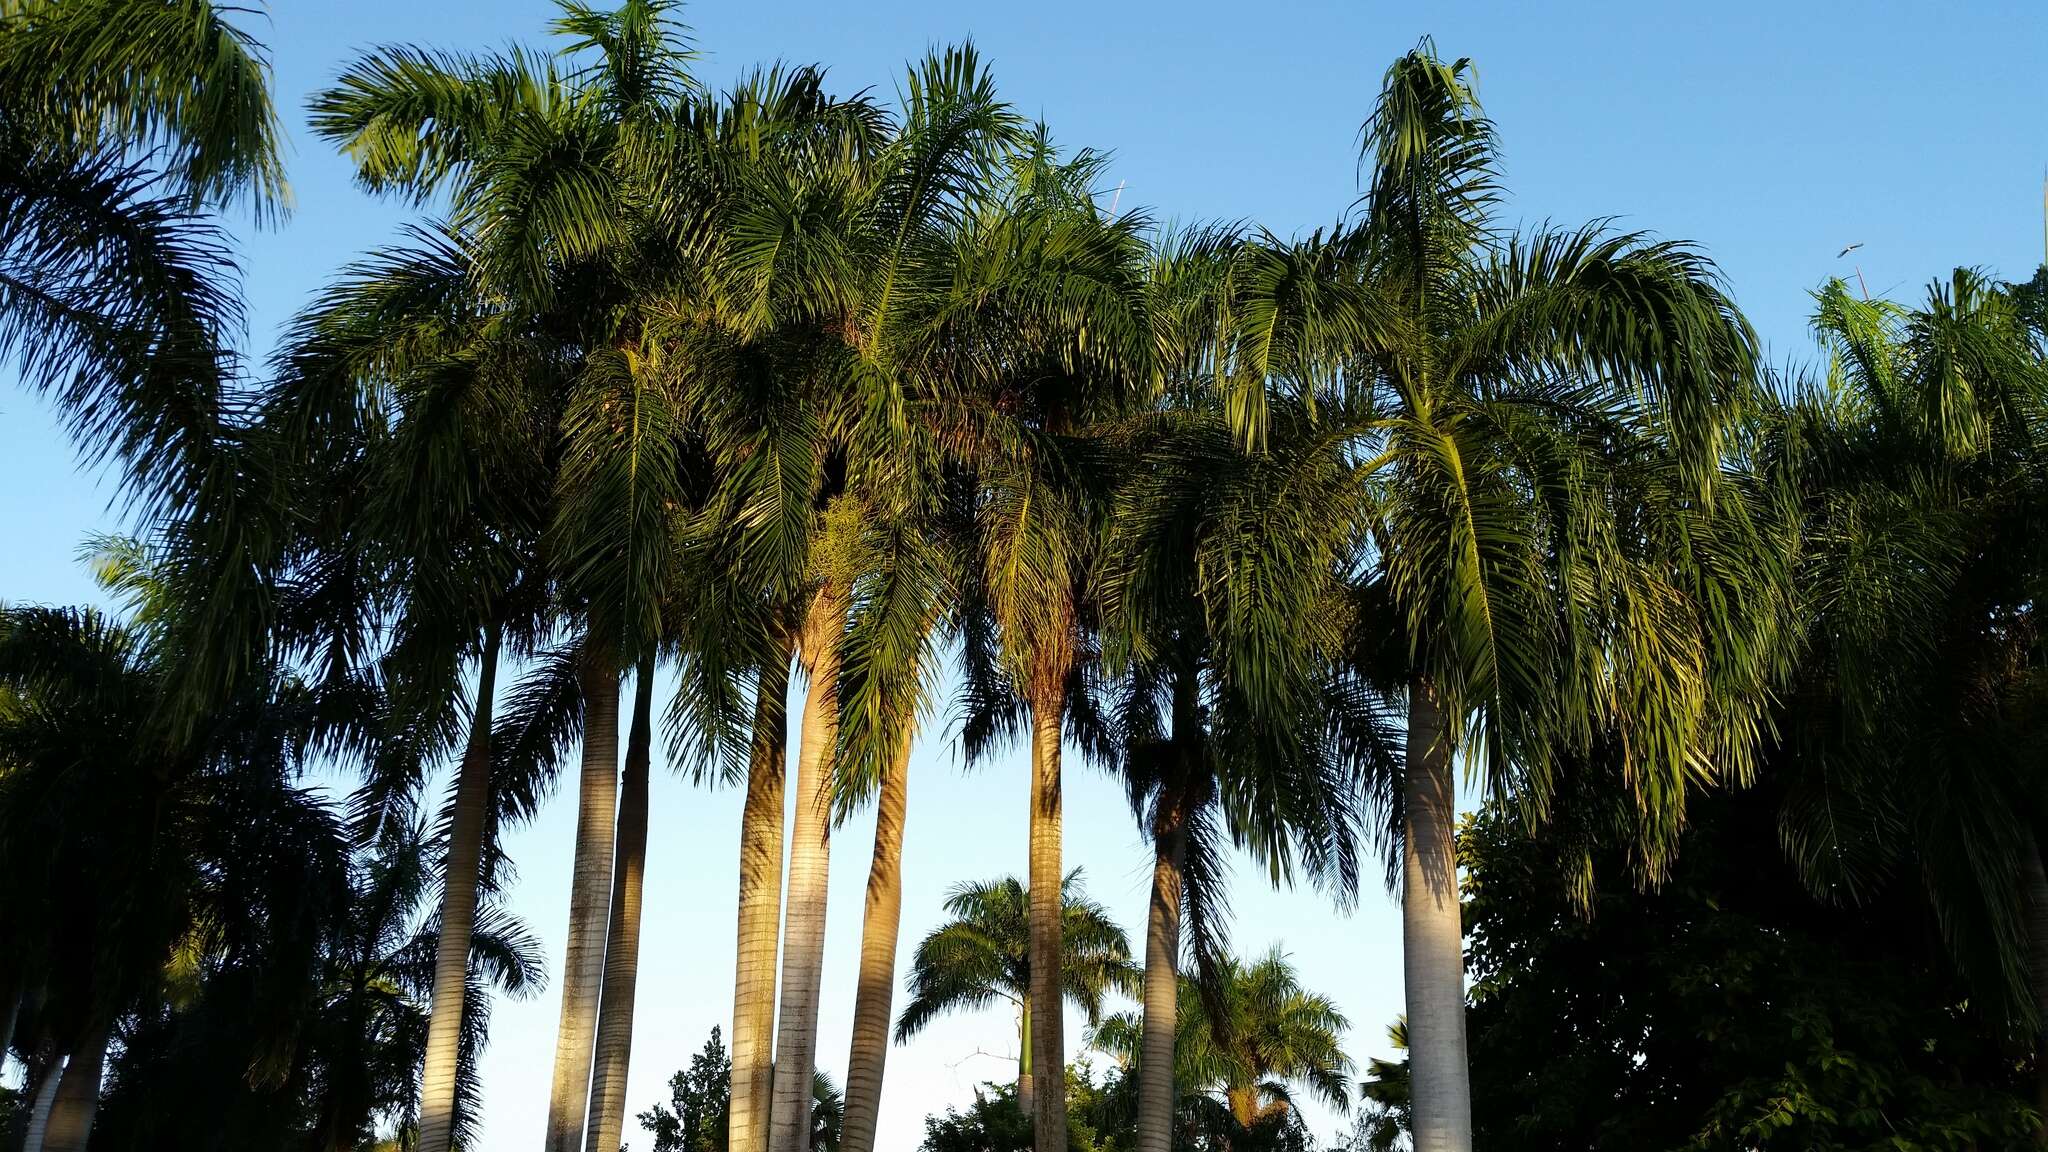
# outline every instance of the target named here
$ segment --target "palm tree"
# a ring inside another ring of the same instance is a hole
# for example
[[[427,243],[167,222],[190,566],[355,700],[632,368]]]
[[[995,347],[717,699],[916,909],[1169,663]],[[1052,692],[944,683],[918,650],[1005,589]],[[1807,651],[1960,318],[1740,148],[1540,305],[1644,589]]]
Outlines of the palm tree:
[[[561,413],[562,467],[556,477],[549,537],[563,600],[582,620],[583,760],[569,938],[548,1135],[550,1149],[574,1148],[584,1139],[610,919],[613,833],[617,803],[617,686],[619,670],[656,642],[676,505],[675,427],[660,378],[651,378],[634,311],[633,244],[664,240],[635,229],[632,161],[645,147],[646,127],[691,89],[687,51],[661,0],[631,0],[609,14],[568,2],[552,30],[566,38],[573,74],[523,55],[447,59],[395,48],[363,57],[314,102],[315,128],[350,153],[365,184],[419,198],[450,186],[454,227],[483,237],[476,260],[484,283],[546,316],[582,355]],[[623,1097],[607,1089],[596,1131],[616,1133],[623,1125]],[[624,1045],[631,1026],[615,1019],[611,1032]]]
[[[218,948],[179,957],[168,1003],[138,1012],[124,1027],[120,1055],[111,1062],[111,1086],[94,1127],[94,1147],[125,1149],[205,1147],[226,1139],[248,1146],[343,1152],[365,1146],[378,1132],[415,1132],[438,933],[429,912],[437,847],[426,820],[386,826],[375,843],[350,853],[345,899],[335,905],[306,910],[304,887],[264,880],[260,933],[248,937],[240,927]],[[493,986],[517,998],[533,994],[540,980],[537,943],[489,897],[477,915],[460,1065],[457,1132],[473,1139],[481,1098],[476,1072],[489,1020],[487,988]],[[251,1018],[278,1018],[286,1043],[250,1032]],[[261,844],[248,844],[241,860],[252,873],[267,861]]]
[[[914,953],[908,984],[911,1000],[897,1022],[896,1041],[903,1044],[943,1014],[986,1007],[1005,1000],[1017,1009],[1019,1021],[1019,1099],[1033,1090],[1033,1063],[1039,1052],[1032,1042],[1035,1020],[1028,891],[1014,876],[1001,880],[957,885],[948,896],[946,908],[953,918],[928,934]],[[1084,896],[1078,869],[1066,876],[1061,888],[1063,953],[1057,982],[1062,991],[1062,1005],[1069,1000],[1082,1009],[1091,1024],[1101,1018],[1104,997],[1111,991],[1131,992],[1136,982],[1127,939],[1103,908]]]
[[[200,0],[17,1],[0,8],[0,326],[0,359],[13,364],[26,389],[49,396],[92,462],[115,460],[122,470],[122,490],[146,523],[169,517],[191,552],[178,576],[193,607],[178,619],[189,632],[175,648],[187,667],[172,707],[189,722],[263,660],[270,601],[253,558],[267,555],[279,512],[258,475],[247,468],[231,414],[232,346],[244,321],[230,246],[214,212],[243,202],[261,224],[281,217],[288,204],[279,133],[262,46],[230,20],[236,10]]]
[[[1282,1122],[1294,1108],[1295,1092],[1302,1087],[1340,1112],[1349,1108],[1352,1063],[1340,1046],[1347,1021],[1328,998],[1301,988],[1294,968],[1277,949],[1250,965],[1227,957],[1218,962],[1216,990],[1204,997],[1190,984],[1182,998],[1173,1051],[1178,1080],[1205,1098],[1195,1115],[1214,1131],[1222,1119],[1223,1146],[1261,1126]],[[1144,1027],[1139,1018],[1125,1012],[1105,1019],[1095,1031],[1094,1043],[1128,1061],[1145,1062]]]
[[[1028,719],[1031,756],[1029,883],[1036,900],[1030,918],[1037,987],[1033,992],[1033,1132],[1038,1152],[1066,1147],[1062,993],[1052,973],[1061,954],[1062,917],[1054,891],[1061,871],[1061,737],[1089,650],[1090,581],[1107,503],[1107,422],[1135,406],[1150,378],[1150,349],[1143,309],[1141,216],[1104,217],[1091,197],[1101,158],[1086,153],[1060,164],[1042,132],[1015,162],[1008,194],[968,223],[961,277],[975,296],[996,302],[1002,326],[963,324],[966,336],[992,342],[983,367],[963,376],[957,423],[973,448],[961,454],[972,480],[963,521],[973,526],[968,584],[960,613],[971,717],[964,739],[971,758]]]
[[[1222,834],[1249,849],[1276,882],[1290,882],[1299,866],[1346,903],[1355,891],[1354,810],[1362,798],[1377,817],[1390,811],[1400,763],[1393,728],[1399,693],[1350,667],[1380,622],[1348,585],[1371,518],[1363,464],[1351,454],[1352,419],[1339,396],[1306,406],[1333,335],[1330,313],[1347,298],[1319,241],[1291,243],[1233,228],[1195,228],[1161,237],[1147,282],[1166,393],[1160,409],[1131,419],[1101,565],[1103,666],[1103,736],[1089,743],[1123,776],[1154,856],[1145,970],[1144,1022],[1156,1050],[1170,1046],[1176,1025],[1184,924],[1205,990],[1223,951]],[[1138,1146],[1160,1152],[1170,1146],[1175,1105],[1172,1061],[1154,1060],[1139,1067]],[[1233,433],[1229,390],[1214,386],[1219,363],[1269,384],[1255,399],[1266,432],[1255,446]]]
[[[1800,540],[1801,668],[1784,706],[1786,738],[1775,766],[1792,780],[1783,817],[1794,862],[1815,890],[1836,899],[1872,900],[1903,859],[1913,858],[1952,951],[1983,1004],[2038,1029],[2048,1013],[2041,917],[2048,895],[2039,861],[2041,801],[2032,763],[2040,738],[2041,658],[2029,623],[2041,573],[2036,541],[2045,507],[2038,462],[2048,443],[2048,363],[2018,294],[1959,268],[1916,308],[1857,298],[1837,281],[1817,291],[1814,327],[1831,359],[1825,380],[1793,380],[1785,403],[1766,415],[1767,443],[1756,464],[1762,479],[1789,494],[1791,523]]]
[[[13,608],[0,617],[0,857],[5,860],[8,952],[32,1003],[13,1039],[33,1077],[30,1141],[39,1149],[82,1149],[90,1135],[109,1046],[122,1019],[160,1004],[183,958],[229,952],[299,916],[310,923],[342,900],[340,839],[326,812],[290,783],[315,746],[349,755],[353,731],[374,728],[375,720],[352,710],[361,698],[344,690],[323,690],[279,673],[250,678],[199,726],[177,723],[163,701],[177,692],[178,667],[159,653],[164,638],[182,633],[160,602],[130,631],[88,610]],[[281,1014],[241,1033],[260,1054],[264,1044],[285,1047],[292,1024]]]
[[[292,506],[316,510],[283,560],[289,586],[302,589],[280,625],[306,635],[297,643],[338,677],[374,662],[396,705],[386,748],[352,804],[361,834],[406,818],[425,769],[453,742],[463,664],[474,661],[476,680],[450,801],[450,834],[442,895],[439,1011],[431,1024],[422,1092],[422,1140],[436,1148],[450,1140],[469,942],[493,804],[491,731],[500,656],[531,654],[544,630],[543,566],[537,554],[550,422],[551,348],[526,330],[510,301],[476,290],[471,245],[462,237],[419,231],[412,244],[384,250],[356,264],[295,320],[263,399],[260,443],[293,487]],[[379,654],[370,640],[388,622],[392,642]]]
[[[1540,816],[1560,763],[1613,733],[1652,859],[1682,814],[1684,782],[1712,774],[1744,779],[1779,644],[1781,581],[1714,483],[1726,425],[1755,384],[1755,339],[1718,286],[1713,267],[1688,246],[1589,228],[1504,239],[1491,221],[1498,182],[1493,133],[1469,86],[1469,63],[1440,61],[1427,42],[1389,68],[1377,108],[1365,128],[1363,217],[1340,232],[1329,253],[1350,271],[1325,278],[1345,315],[1317,382],[1365,398],[1357,453],[1370,463],[1375,505],[1369,554],[1374,589],[1406,640],[1406,755],[1400,807],[1405,976],[1417,1152],[1465,1152],[1471,1145],[1454,830],[1453,753],[1461,747],[1489,790],[1518,795]],[[1263,433],[1262,378],[1224,375],[1226,409],[1250,444]],[[1716,605],[1755,603],[1759,610],[1736,617]]]

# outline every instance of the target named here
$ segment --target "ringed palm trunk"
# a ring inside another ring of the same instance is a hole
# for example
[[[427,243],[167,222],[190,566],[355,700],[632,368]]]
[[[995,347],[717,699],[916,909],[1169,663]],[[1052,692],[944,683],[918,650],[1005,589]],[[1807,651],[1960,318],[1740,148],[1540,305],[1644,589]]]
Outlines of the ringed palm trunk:
[[[482,844],[489,811],[491,763],[490,736],[501,632],[492,626],[479,661],[478,681],[469,737],[458,771],[444,878],[440,933],[437,941],[428,1036],[422,1075],[418,1152],[450,1152],[456,1104],[459,1055],[469,959],[480,880]]]
[[[1414,1152],[1471,1152],[1472,1134],[1466,1031],[1461,918],[1454,843],[1455,799],[1452,753],[1439,700],[1430,686],[1419,681],[1410,688],[1404,794],[1403,879],[1403,959],[1412,1089],[1412,1131]]]
[[[860,968],[846,1083],[841,1152],[873,1152],[890,1030],[902,897],[901,861],[907,802],[907,773],[915,726],[907,726],[898,753],[885,765],[879,787],[874,848],[866,898]]]
[[[747,786],[740,837],[738,930],[731,1054],[731,1086],[728,1147],[733,1152],[767,1152],[774,1064],[773,1053],[784,849],[788,659],[787,652],[763,665],[758,689]]]
[[[1067,1152],[1061,979],[1062,932],[1061,913],[1062,863],[1061,716],[1062,690],[1038,690],[1032,705],[1032,775],[1027,920],[1030,985],[1034,1152]]]
[[[634,1015],[647,831],[654,660],[647,656],[639,662],[619,803],[608,936],[604,959],[586,1152],[618,1152],[622,1138]]]
[[[1177,803],[1162,809],[1160,826],[1154,829],[1155,865],[1147,928],[1137,1124],[1137,1152],[1171,1152],[1175,1097],[1174,1064],[1177,1030],[1178,969],[1186,841],[1183,807]]]
[[[821,981],[829,874],[829,839],[832,815],[832,767],[838,727],[836,692],[838,649],[845,629],[845,592],[828,584],[812,598],[803,627],[799,648],[808,679],[799,744],[796,809],[792,827],[779,1020],[768,1152],[807,1152],[810,1140],[818,1000]]]
[[[607,934],[618,771],[617,725],[618,679],[607,657],[593,651],[587,655],[581,673],[586,712],[566,956],[562,971],[562,995],[545,1146],[547,1152],[580,1152],[584,1131]]]
[[[84,1039],[66,1062],[48,1114],[47,1126],[39,1152],[85,1152],[96,1111],[109,1037],[109,1030],[103,1026],[97,1028]]]
[[[2037,1021],[2035,1044],[2037,1109],[2042,1118],[2036,1137],[2038,1145],[2048,1146],[2048,873],[2044,868],[2038,842],[2029,842],[2024,862],[2024,889],[2027,919],[2030,985]]]

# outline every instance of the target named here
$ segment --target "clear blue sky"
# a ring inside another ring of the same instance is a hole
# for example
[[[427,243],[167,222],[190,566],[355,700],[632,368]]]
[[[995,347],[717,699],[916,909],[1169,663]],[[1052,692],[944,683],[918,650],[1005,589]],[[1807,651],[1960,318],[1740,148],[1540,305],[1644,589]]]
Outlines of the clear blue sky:
[[[1836,253],[1851,242],[1872,294],[1911,295],[1958,263],[2024,279],[2041,259],[2048,8],[2036,3],[1408,3],[1047,2],[1033,5],[787,2],[703,4],[687,10],[711,84],[770,59],[826,64],[837,89],[893,94],[903,61],[930,46],[971,36],[994,65],[1006,97],[1049,122],[1061,143],[1113,151],[1110,181],[1165,219],[1250,218],[1284,234],[1331,221],[1353,200],[1357,130],[1387,62],[1428,33],[1444,54],[1477,60],[1482,99],[1501,127],[1513,219],[1574,224],[1593,217],[1701,243],[1718,259],[1777,362],[1808,359],[1804,294],[1824,277],[1853,271]],[[346,260],[391,236],[408,214],[355,191],[342,164],[303,132],[303,100],[362,46],[390,41],[469,49],[537,38],[551,5],[537,0],[280,0],[263,24],[290,133],[297,212],[282,231],[244,236],[252,353],[260,362],[279,323]],[[738,798],[661,778],[656,787],[631,1106],[642,1110],[730,1009]],[[85,470],[41,402],[8,385],[0,404],[0,599],[65,603],[95,598],[72,552],[87,531],[118,526],[107,485]],[[915,755],[906,863],[905,949],[933,924],[949,883],[1023,869],[1025,782],[1020,755],[964,778],[944,733],[932,733]],[[1348,918],[1311,893],[1274,894],[1247,872],[1236,886],[1236,942],[1246,950],[1283,942],[1311,986],[1334,996],[1352,1019],[1354,1057],[1378,1053],[1401,1000],[1397,914],[1376,888]],[[982,1052],[1014,1054],[1011,1021],[993,1016],[944,1023],[891,1056],[880,1147],[905,1152],[921,1137],[921,1117],[1008,1071]],[[530,1145],[543,1117],[556,1002],[501,1005],[487,1062],[486,1148]],[[1069,783],[1068,855],[1130,929],[1141,927],[1148,870],[1119,790],[1077,766]],[[837,834],[819,1061],[837,1076],[844,1067],[871,821],[856,819]],[[563,795],[511,843],[522,876],[514,900],[560,961],[573,802]]]

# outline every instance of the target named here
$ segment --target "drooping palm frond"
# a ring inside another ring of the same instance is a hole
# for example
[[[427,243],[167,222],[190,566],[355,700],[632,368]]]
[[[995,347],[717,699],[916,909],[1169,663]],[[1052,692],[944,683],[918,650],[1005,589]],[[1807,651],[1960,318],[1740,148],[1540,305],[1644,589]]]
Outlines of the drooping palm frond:
[[[74,156],[127,153],[132,157],[150,156],[189,208],[221,208],[246,194],[260,224],[289,208],[278,119],[269,94],[269,66],[261,45],[228,18],[243,11],[202,0],[84,0],[13,0],[0,10],[0,103],[10,124],[27,128],[59,150]]]

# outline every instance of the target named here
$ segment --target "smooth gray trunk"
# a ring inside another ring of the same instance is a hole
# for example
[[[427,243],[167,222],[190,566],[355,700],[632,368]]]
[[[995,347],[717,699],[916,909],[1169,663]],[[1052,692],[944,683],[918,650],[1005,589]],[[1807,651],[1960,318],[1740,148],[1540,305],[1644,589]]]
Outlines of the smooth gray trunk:
[[[1412,1098],[1412,1136],[1414,1152],[1471,1152],[1472,1134],[1463,977],[1462,933],[1455,848],[1456,810],[1452,752],[1438,700],[1429,686],[1419,683],[1410,690],[1404,794],[1403,879],[1403,955]]]
[[[864,914],[861,958],[846,1084],[841,1152],[874,1152],[892,1015],[896,954],[901,922],[903,840],[907,806],[907,774],[915,727],[907,727],[899,750],[885,766],[878,792],[876,830]]]
[[[1182,874],[1185,860],[1186,840],[1183,815],[1177,805],[1167,808],[1154,835],[1155,865],[1148,919],[1143,990],[1137,1152],[1171,1152],[1175,1097],[1174,1062],[1177,1034],[1178,966],[1182,909]]]
[[[637,983],[637,968],[647,835],[651,749],[651,716],[654,661],[648,657],[639,664],[619,803],[609,927],[604,963],[586,1152],[618,1152],[623,1135]]]
[[[796,809],[792,827],[781,986],[769,1152],[809,1152],[818,1013],[826,921],[833,798],[832,768],[838,729],[837,679],[839,646],[844,634],[846,605],[844,593],[829,586],[817,592],[807,613],[800,647],[808,678],[799,744]]]
[[[546,1152],[580,1152],[584,1134],[608,927],[619,768],[617,738],[618,678],[610,659],[600,652],[586,652],[582,676],[585,701],[585,720],[566,955],[561,976],[562,995],[545,1144]]]
[[[789,670],[787,652],[761,669],[740,839],[738,925],[731,1055],[732,1070],[728,1145],[730,1152],[767,1152],[774,1066],[773,1043],[776,1004],[786,811],[786,710]]]
[[[478,680],[469,736],[458,772],[444,872],[441,927],[437,942],[427,1045],[423,1065],[417,1152],[449,1152],[456,1109],[460,1046],[469,961],[480,879],[483,840],[489,813],[491,764],[490,739],[500,639],[496,626],[489,631],[478,665]]]

